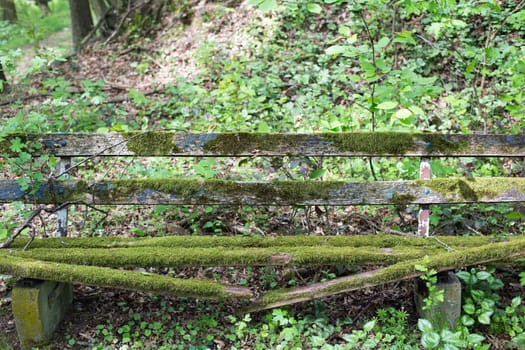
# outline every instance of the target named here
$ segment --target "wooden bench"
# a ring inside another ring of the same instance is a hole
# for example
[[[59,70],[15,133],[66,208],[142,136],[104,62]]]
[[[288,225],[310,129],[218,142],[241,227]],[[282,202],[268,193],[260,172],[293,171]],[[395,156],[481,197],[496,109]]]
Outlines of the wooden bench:
[[[224,300],[247,299],[249,311],[270,308],[347,292],[361,288],[418,276],[415,266],[426,255],[430,256],[429,267],[442,271],[494,261],[508,261],[525,254],[525,239],[518,237],[499,242],[483,237],[440,237],[436,239],[422,239],[429,236],[429,206],[433,204],[525,202],[525,177],[492,177],[431,178],[429,159],[443,157],[519,157],[521,162],[525,156],[525,135],[451,135],[427,133],[398,133],[386,132],[364,133],[275,134],[253,133],[181,133],[153,132],[100,133],[9,134],[0,141],[0,154],[15,156],[11,147],[14,141],[28,145],[33,155],[51,154],[59,159],[58,171],[26,189],[15,179],[0,180],[0,204],[21,201],[41,206],[41,210],[57,213],[57,237],[31,241],[21,237],[2,243],[0,251],[0,272],[23,278],[13,293],[13,304],[18,330],[28,327],[17,313],[27,309],[28,293],[36,293],[33,299],[46,301],[49,310],[54,310],[44,321],[32,319],[26,323],[49,323],[38,335],[21,336],[24,344],[36,344],[49,335],[63,313],[56,305],[66,306],[71,300],[70,282],[138,290],[189,297]],[[173,236],[150,238],[86,237],[67,239],[67,208],[73,204],[95,207],[101,205],[143,205],[302,206],[419,205],[419,230],[408,237],[388,234],[343,236],[323,236],[309,235],[270,237],[212,236]],[[149,179],[139,178],[97,181],[67,178],[67,173],[95,157],[285,157],[420,157],[420,178],[411,180],[361,182],[302,180],[242,182],[218,179],[174,178]],[[338,265],[380,265],[384,267],[305,286],[271,291],[261,295],[246,287],[221,284],[212,280],[175,278],[132,268],[206,266],[313,266]],[[28,220],[16,233],[31,226]],[[55,281],[43,287],[40,280]]]

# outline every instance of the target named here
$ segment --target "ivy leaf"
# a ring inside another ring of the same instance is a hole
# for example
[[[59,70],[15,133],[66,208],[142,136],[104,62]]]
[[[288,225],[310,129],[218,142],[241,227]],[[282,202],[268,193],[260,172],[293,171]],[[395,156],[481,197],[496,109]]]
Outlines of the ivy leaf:
[[[484,336],[475,333],[467,335],[467,340],[469,344],[467,345],[476,345],[481,344],[481,343],[485,338]]]
[[[479,315],[478,320],[481,324],[488,325],[491,323],[491,317],[493,313],[492,311],[488,311]]]
[[[431,349],[435,348],[439,345],[440,341],[440,337],[438,333],[434,332],[427,332],[422,335],[421,340],[422,345],[426,348]]]
[[[432,332],[433,330],[432,324],[428,320],[424,319],[419,319],[418,321],[418,325],[417,325],[419,330],[424,333]]]

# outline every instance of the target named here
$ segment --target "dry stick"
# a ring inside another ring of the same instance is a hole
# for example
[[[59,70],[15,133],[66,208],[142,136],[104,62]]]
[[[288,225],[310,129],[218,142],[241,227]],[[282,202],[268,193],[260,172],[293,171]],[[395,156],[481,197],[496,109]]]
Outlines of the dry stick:
[[[113,8],[111,5],[104,13],[101,17],[98,22],[93,28],[84,38],[82,41],[81,41],[79,50],[80,49],[86,44],[88,40],[92,37],[105,21],[106,19],[106,17]]]
[[[0,249],[9,247],[17,236],[19,236],[24,229],[28,228],[32,228],[30,240],[28,241],[24,247],[25,251],[30,245],[35,237],[35,231],[33,226],[32,221],[44,211],[48,213],[53,213],[64,208],[70,204],[69,202],[62,204],[55,208],[49,208],[44,205],[41,205],[31,213],[29,217],[25,220],[23,224],[15,229],[14,233],[7,239],[4,242],[0,243]]]

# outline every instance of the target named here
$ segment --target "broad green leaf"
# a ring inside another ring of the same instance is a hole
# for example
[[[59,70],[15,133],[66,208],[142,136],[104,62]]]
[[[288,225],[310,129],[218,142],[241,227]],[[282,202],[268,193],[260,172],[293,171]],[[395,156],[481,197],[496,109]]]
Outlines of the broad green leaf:
[[[396,108],[398,106],[398,102],[394,101],[386,101],[377,105],[378,110],[379,109],[388,110]]]
[[[309,174],[309,178],[312,179],[321,178],[326,173],[326,169],[318,169],[313,171]]]
[[[507,216],[508,219],[520,219],[522,218],[522,214],[521,213],[517,211],[514,211],[507,214]]]
[[[403,119],[411,117],[413,115],[411,111],[410,110],[405,108],[402,108],[400,109],[394,113],[394,116],[398,119]]]
[[[474,305],[470,303],[463,305],[463,309],[466,314],[470,315],[474,315],[476,309]]]
[[[433,329],[432,325],[429,320],[423,319],[419,319],[418,322],[418,328],[421,332],[426,333],[433,331]]]
[[[485,271],[480,271],[476,273],[476,277],[480,280],[487,280],[490,276],[491,278],[491,274]]]
[[[318,14],[320,14],[322,11],[322,7],[319,5],[315,3],[308,3],[306,6],[307,11],[311,13]]]
[[[370,332],[375,326],[375,320],[373,320],[368,322],[363,326],[363,330],[366,332]]]
[[[491,323],[491,317],[493,313],[492,311],[488,311],[479,315],[478,320],[481,324],[488,325]]]
[[[268,12],[275,9],[277,6],[277,1],[275,0],[248,0],[249,4],[259,9],[264,12]]]
[[[345,53],[347,49],[347,46],[339,45],[334,45],[329,47],[325,50],[326,54],[332,55],[336,55]]]
[[[467,315],[463,315],[461,318],[461,322],[463,325],[468,327],[474,325],[475,321],[471,316]]]
[[[467,335],[467,341],[471,347],[473,345],[481,344],[485,338],[484,336],[474,333],[472,334]]]
[[[347,26],[340,26],[338,29],[339,34],[346,36],[350,36],[351,31],[349,27]]]
[[[409,31],[405,31],[403,32],[399,32],[396,37],[393,41],[397,43],[406,43],[414,45],[418,44],[417,43],[413,37],[412,34],[413,33]]]
[[[434,332],[426,332],[421,336],[421,341],[422,345],[426,348],[431,349],[438,347],[440,342],[440,337],[438,333]]]

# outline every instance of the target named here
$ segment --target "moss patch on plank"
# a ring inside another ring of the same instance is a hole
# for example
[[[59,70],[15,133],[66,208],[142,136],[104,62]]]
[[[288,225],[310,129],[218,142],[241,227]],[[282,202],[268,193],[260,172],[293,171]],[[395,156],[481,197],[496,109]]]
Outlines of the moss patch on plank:
[[[507,178],[503,177],[487,178],[474,178],[462,177],[460,178],[446,178],[427,180],[417,180],[418,184],[428,187],[433,191],[441,194],[448,200],[457,200],[470,202],[474,202],[483,200],[496,198],[506,193],[525,193],[525,178]]]
[[[461,150],[467,145],[462,142],[452,142],[447,135],[437,134],[413,133],[391,132],[376,132],[370,133],[356,132],[354,133],[324,133],[319,135],[329,142],[340,151],[361,153],[373,155],[402,155],[420,148],[424,149],[425,153],[432,154],[452,154]]]
[[[317,246],[340,247],[364,247],[389,248],[403,246],[429,248],[443,248],[442,244],[431,237],[426,238],[381,234],[373,235],[331,236],[299,235],[295,236],[265,237],[228,236],[227,237],[211,236],[180,236],[137,238],[109,237],[92,237],[74,238],[52,237],[44,239],[37,239],[32,242],[30,250],[36,248],[54,249],[87,248],[127,248],[150,247],[181,248],[203,248],[226,247],[231,249],[240,248],[298,247]],[[439,240],[454,248],[481,246],[490,242],[490,237],[463,236],[442,236]],[[10,249],[22,249],[29,240],[25,238],[18,238],[11,244]],[[516,237],[509,237],[510,242]]]
[[[305,266],[339,265],[391,264],[404,260],[438,252],[439,248],[430,249],[402,246],[388,249],[371,247],[341,247],[319,246],[291,247],[280,246],[268,248],[237,248],[227,247],[205,248],[175,248],[153,247],[115,248],[74,248],[62,249],[36,248],[25,251],[19,250],[8,250],[9,254],[20,257],[70,264],[112,267],[159,267],[218,266],[265,266],[282,265]]]
[[[161,156],[179,153],[181,153],[181,149],[175,144],[173,133],[169,132],[156,131],[152,132],[135,132],[121,133],[121,135],[127,142],[127,149],[138,156]]]
[[[345,183],[338,181],[287,181],[265,182],[238,182],[225,180],[211,179],[160,178],[158,179],[135,179],[100,182],[93,187],[92,193],[101,203],[122,200],[133,196],[147,203],[148,199],[154,198],[156,194],[166,194],[181,203],[190,204],[208,204],[227,201],[232,204],[247,202],[254,204],[290,205],[310,200],[321,199],[325,200],[330,198],[333,190],[340,188]]]

